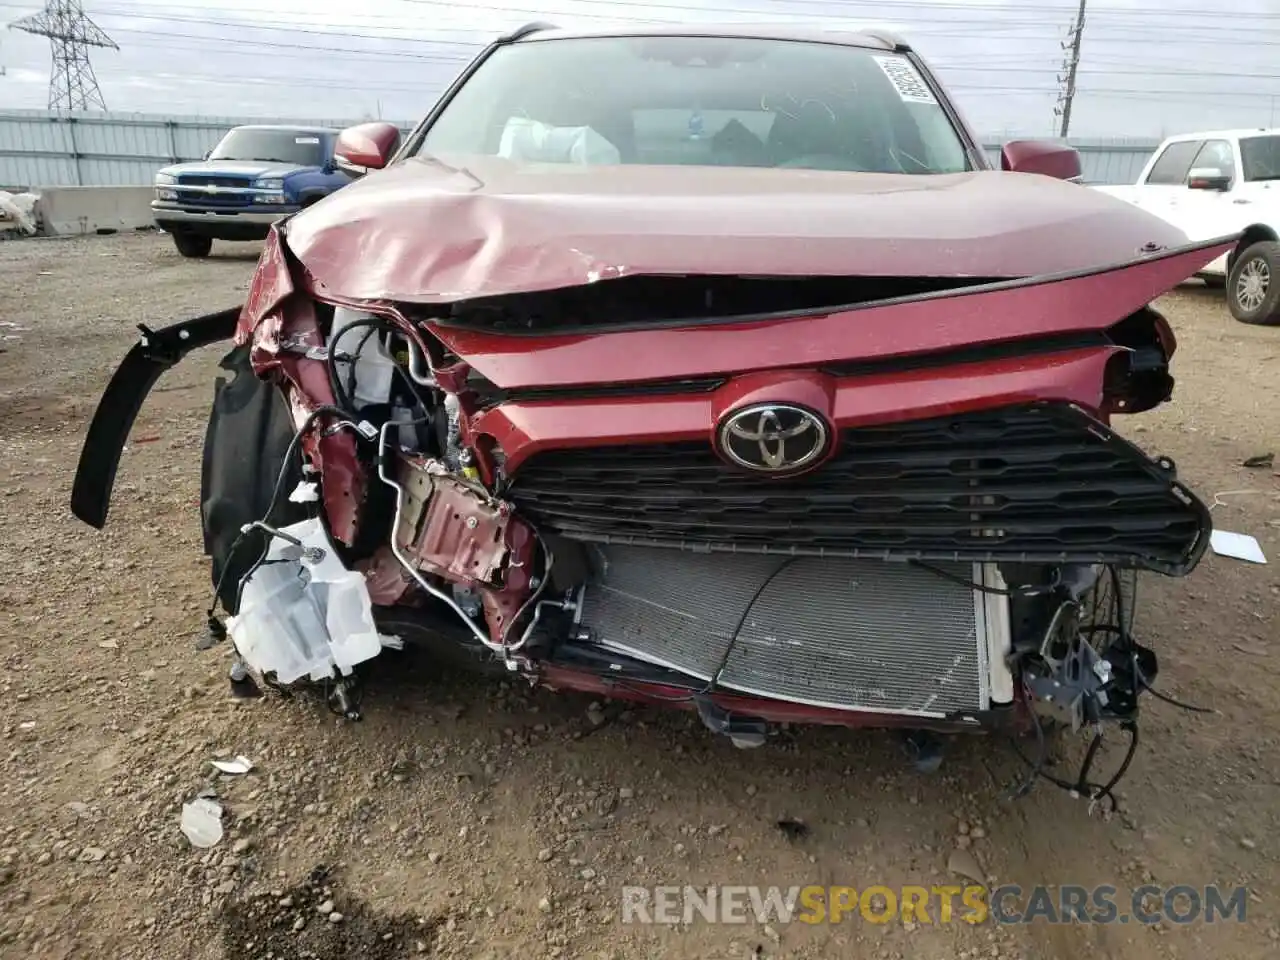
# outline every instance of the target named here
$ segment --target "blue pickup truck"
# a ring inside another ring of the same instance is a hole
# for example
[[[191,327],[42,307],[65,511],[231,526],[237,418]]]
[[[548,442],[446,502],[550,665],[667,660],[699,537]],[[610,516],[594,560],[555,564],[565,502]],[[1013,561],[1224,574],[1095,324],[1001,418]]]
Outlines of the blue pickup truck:
[[[151,205],[156,226],[170,234],[179,253],[185,257],[204,257],[210,253],[213,240],[246,241],[266,238],[271,223],[317,201],[350,182],[352,178],[337,168],[332,154],[339,130],[327,128],[295,126],[249,125],[232,128],[204,160],[167,166],[155,176],[155,197]]]

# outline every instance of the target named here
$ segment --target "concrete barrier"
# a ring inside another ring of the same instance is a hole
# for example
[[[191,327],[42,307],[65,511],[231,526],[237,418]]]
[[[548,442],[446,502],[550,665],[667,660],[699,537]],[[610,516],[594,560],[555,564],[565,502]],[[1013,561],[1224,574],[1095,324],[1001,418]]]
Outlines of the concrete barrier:
[[[153,226],[150,203],[154,195],[154,188],[147,186],[104,186],[100,187],[58,187],[36,188],[39,195],[35,210],[42,236],[66,236],[135,229]]]

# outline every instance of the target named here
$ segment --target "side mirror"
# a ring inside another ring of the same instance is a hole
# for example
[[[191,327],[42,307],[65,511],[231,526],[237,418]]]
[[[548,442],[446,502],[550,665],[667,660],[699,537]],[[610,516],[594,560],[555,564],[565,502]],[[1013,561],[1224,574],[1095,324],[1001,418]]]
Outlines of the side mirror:
[[[1043,140],[1019,140],[1006,143],[1001,150],[1001,169],[1010,172],[1038,174],[1064,180],[1078,182],[1082,181],[1082,167],[1079,153],[1073,147],[1059,142]]]
[[[1192,169],[1188,175],[1187,188],[1195,190],[1203,190],[1224,192],[1230,190],[1232,182],[1230,174],[1218,168],[1207,167]]]
[[[369,122],[344,129],[338,136],[334,152],[334,162],[339,169],[354,176],[360,176],[370,171],[384,168],[398,149],[400,140],[400,129],[393,124],[384,122]]]

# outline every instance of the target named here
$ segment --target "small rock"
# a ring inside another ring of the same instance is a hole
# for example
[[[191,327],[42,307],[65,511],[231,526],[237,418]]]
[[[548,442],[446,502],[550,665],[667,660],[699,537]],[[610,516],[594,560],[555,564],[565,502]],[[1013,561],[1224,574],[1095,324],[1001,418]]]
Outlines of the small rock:
[[[305,918],[302,916],[298,916],[295,920],[292,926],[292,930],[295,932],[300,932],[305,928],[306,922]]]
[[[624,787],[619,789],[618,795],[621,800],[632,800],[635,796],[635,792],[633,788],[628,787]]]
[[[606,718],[602,707],[597,703],[592,703],[588,708],[586,712],[586,716],[589,723],[594,727],[599,727],[604,723]]]
[[[428,853],[427,858],[431,864],[438,864],[442,858],[442,855],[437,852],[433,851]]]
[[[336,911],[329,913],[328,918],[329,922],[334,924],[341,923],[345,917],[340,913]]]
[[[985,837],[986,833],[985,829],[979,826],[971,828],[969,835],[974,839],[981,839]]]
[[[552,910],[552,905],[551,901],[547,896],[540,899],[538,905],[538,909],[543,913],[550,913]]]
[[[278,901],[278,905],[282,908],[291,908],[294,904],[294,899],[290,896],[285,896]]]
[[[104,849],[99,847],[86,847],[80,852],[79,861],[86,863],[96,863],[101,861],[106,858],[108,852]]]
[[[580,878],[585,881],[589,881],[595,878],[597,874],[595,870],[589,867],[587,867],[580,871]]]
[[[1239,842],[1241,847],[1248,850],[1255,850],[1257,847],[1257,843],[1252,839],[1245,837],[1246,838],[1241,838]]]
[[[232,847],[232,852],[236,854],[242,854],[250,850],[252,846],[252,841],[247,838],[240,838],[235,841]]]
[[[548,862],[554,858],[554,850],[551,848],[544,848],[538,852],[537,857],[538,861],[543,863]]]
[[[757,788],[754,784],[746,786],[746,792],[747,796],[755,796],[757,792]]]
[[[328,914],[333,912],[335,908],[335,902],[331,899],[327,899],[317,906],[317,912],[321,914]]]

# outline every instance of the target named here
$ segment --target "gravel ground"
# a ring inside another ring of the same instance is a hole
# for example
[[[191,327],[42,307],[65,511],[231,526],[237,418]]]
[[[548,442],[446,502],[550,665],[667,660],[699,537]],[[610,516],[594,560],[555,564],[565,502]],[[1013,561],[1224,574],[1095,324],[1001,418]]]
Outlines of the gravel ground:
[[[1162,656],[1161,687],[1218,712],[1200,717],[1148,700],[1141,749],[1121,792],[1122,815],[1090,818],[1084,803],[1044,785],[1015,803],[1004,794],[1021,770],[1005,744],[979,737],[955,742],[938,774],[916,774],[891,736],[866,732],[796,729],[757,751],[738,752],[684,715],[634,709],[437,672],[419,657],[385,655],[367,689],[364,723],[340,721],[311,699],[232,700],[225,682],[228,648],[196,651],[209,585],[198,525],[198,465],[218,347],[195,355],[164,378],[141,413],[122,464],[108,528],[93,532],[68,514],[68,492],[87,420],[139,322],[156,325],[240,302],[258,247],[220,243],[209,261],[182,261],[164,236],[142,235],[0,243],[0,694],[11,709],[0,723],[0,956],[147,958],[652,957],[1111,958],[1260,958],[1280,951],[1278,618],[1280,595],[1273,569],[1208,557],[1186,581],[1146,578],[1138,628]],[[1250,885],[1245,924],[977,927],[960,924],[623,925],[618,918],[622,884],[934,884],[953,882],[947,859],[957,847],[971,851],[991,879],[1020,883]],[[1280,557],[1280,483],[1271,468],[1245,469],[1242,460],[1280,445],[1280,330],[1234,324],[1219,295],[1191,284],[1161,302],[1180,336],[1177,401],[1120,425],[1147,449],[1174,457],[1184,478],[1210,501],[1222,527],[1254,533],[1272,558]],[[224,839],[209,851],[193,848],[179,831],[180,806],[211,786],[226,807]],[[257,764],[247,777],[224,777],[208,762],[243,753]],[[790,837],[776,827],[780,817],[804,821],[807,835]]]

